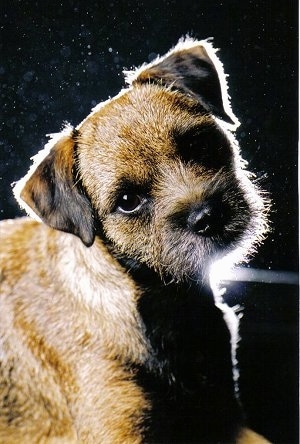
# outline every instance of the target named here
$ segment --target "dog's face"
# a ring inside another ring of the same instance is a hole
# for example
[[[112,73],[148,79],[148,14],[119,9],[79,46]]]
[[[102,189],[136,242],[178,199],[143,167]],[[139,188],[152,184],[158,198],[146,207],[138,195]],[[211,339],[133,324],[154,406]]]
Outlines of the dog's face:
[[[54,228],[76,234],[89,247],[99,235],[107,244],[112,254],[123,258],[129,266],[145,265],[166,276],[179,280],[189,277],[199,279],[208,265],[219,256],[234,254],[234,260],[241,260],[262,237],[265,229],[264,205],[263,200],[243,169],[237,146],[232,135],[216,117],[233,124],[233,115],[226,109],[217,61],[210,45],[204,42],[187,41],[180,44],[163,58],[138,70],[130,81],[131,86],[115,98],[101,105],[74,130],[66,130],[49,145],[47,155],[31,170],[23,182],[17,186],[23,200],[41,219]]]

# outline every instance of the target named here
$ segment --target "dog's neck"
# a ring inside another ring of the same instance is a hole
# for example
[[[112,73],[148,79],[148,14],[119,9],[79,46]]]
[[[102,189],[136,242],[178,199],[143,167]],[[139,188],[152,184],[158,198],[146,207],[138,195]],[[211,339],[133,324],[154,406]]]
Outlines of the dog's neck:
[[[148,370],[159,376],[168,384],[179,383],[187,386],[194,385],[193,374],[198,380],[197,385],[201,383],[200,379],[207,383],[211,377],[220,379],[225,378],[224,385],[228,385],[228,379],[232,380],[232,369],[230,340],[231,336],[222,311],[216,307],[211,288],[200,279],[200,282],[189,280],[179,283],[173,282],[169,276],[161,277],[153,270],[144,265],[119,256],[118,261],[124,267],[140,290],[140,295],[137,301],[137,307],[145,328],[146,335],[154,353],[149,359],[147,366]],[[223,371],[216,375],[221,367]]]

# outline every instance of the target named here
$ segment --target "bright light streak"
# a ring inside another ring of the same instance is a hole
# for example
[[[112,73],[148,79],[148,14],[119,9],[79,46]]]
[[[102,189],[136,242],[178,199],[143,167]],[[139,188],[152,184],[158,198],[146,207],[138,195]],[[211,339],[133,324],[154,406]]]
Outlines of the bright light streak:
[[[284,271],[268,270],[252,268],[238,267],[232,268],[226,267],[222,260],[213,264],[210,271],[210,280],[212,287],[222,285],[222,282],[253,282],[271,284],[299,285],[299,278],[298,273],[289,271]]]

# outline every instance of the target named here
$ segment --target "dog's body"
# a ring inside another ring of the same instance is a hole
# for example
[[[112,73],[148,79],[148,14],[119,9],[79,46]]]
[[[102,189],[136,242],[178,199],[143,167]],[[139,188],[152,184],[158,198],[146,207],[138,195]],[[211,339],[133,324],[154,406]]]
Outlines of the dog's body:
[[[235,123],[219,81],[220,67],[210,43],[185,40],[164,57],[136,71],[130,80],[131,86],[113,99],[96,108],[75,130],[67,128],[52,140],[27,176],[16,187],[16,193],[29,211],[33,211],[46,225],[26,218],[1,223],[0,374],[0,442],[11,443],[55,442],[120,444],[125,443],[264,443],[264,439],[244,427],[244,419],[235,392],[231,360],[232,342],[229,329],[207,283],[208,270],[212,262],[224,256],[232,262],[242,260],[263,237],[265,229],[264,200],[245,172],[233,136],[215,117]]]

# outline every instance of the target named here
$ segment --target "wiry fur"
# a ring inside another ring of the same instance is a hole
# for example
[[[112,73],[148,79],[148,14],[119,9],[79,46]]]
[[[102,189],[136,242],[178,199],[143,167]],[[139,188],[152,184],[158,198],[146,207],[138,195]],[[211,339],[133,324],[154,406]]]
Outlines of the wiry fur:
[[[185,39],[167,54],[127,75],[129,86],[114,98],[101,104],[75,129],[68,127],[52,138],[25,177],[15,186],[15,194],[20,203],[38,222],[26,218],[1,223],[0,374],[0,443],[128,443],[210,442],[265,443],[264,439],[245,427],[243,415],[236,396],[232,372],[231,354],[237,334],[235,327],[232,337],[224,318],[236,326],[235,314],[219,300],[215,303],[207,281],[211,264],[222,258],[232,264],[246,259],[263,239],[267,228],[265,199],[247,172],[232,131],[238,123],[230,108],[225,76],[211,43]]]

